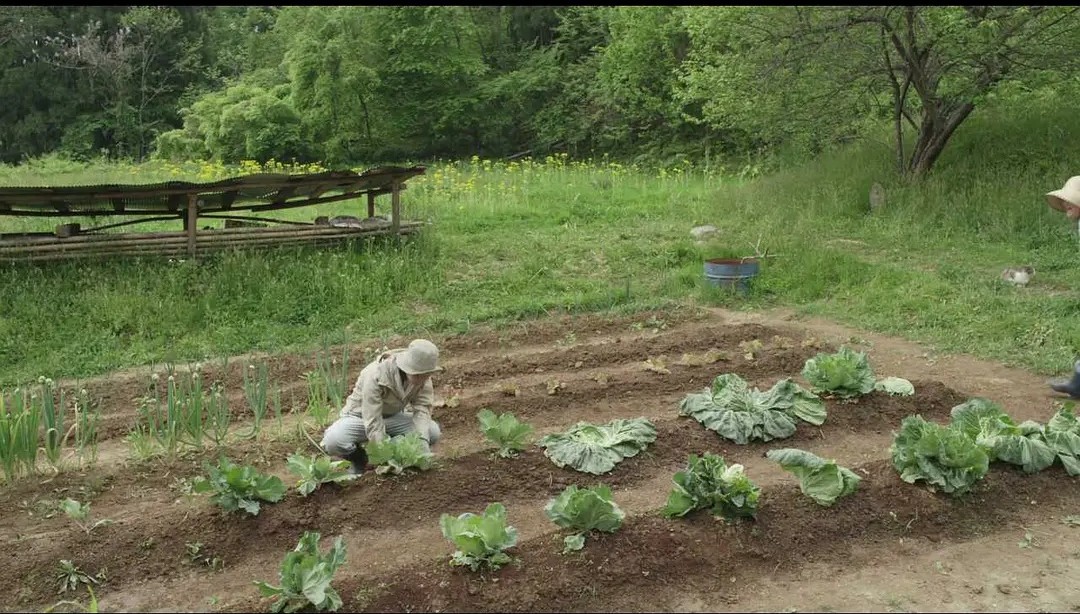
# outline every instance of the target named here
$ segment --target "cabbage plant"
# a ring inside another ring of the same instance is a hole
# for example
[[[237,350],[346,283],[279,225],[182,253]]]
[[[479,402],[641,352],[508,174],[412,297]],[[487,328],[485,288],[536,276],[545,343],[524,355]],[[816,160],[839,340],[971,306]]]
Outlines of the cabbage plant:
[[[538,441],[537,445],[545,448],[545,455],[560,467],[569,467],[582,472],[598,475],[609,472],[625,458],[635,456],[656,439],[656,428],[650,421],[643,417],[634,419],[617,419],[602,425],[579,422],[567,431],[546,436]]]
[[[383,474],[387,473],[400,474],[409,469],[424,471],[430,469],[432,465],[432,455],[428,446],[420,437],[416,431],[405,434],[386,438],[378,442],[368,442],[365,447],[369,462],[376,467],[376,474]]]
[[[833,460],[828,461],[807,451],[791,448],[768,450],[766,457],[778,463],[783,469],[792,473],[800,480],[800,491],[822,506],[830,506],[840,498],[855,492],[861,480],[859,476],[850,470],[840,466]]]
[[[877,380],[865,352],[858,352],[844,346],[834,353],[820,353],[806,361],[802,373],[817,393],[826,393],[842,398],[850,398],[864,395],[876,390],[895,395],[909,396],[914,394],[914,388],[910,381],[896,377],[888,377]]]
[[[746,476],[743,465],[737,464],[728,465],[721,456],[705,452],[702,456],[690,455],[685,469],[676,473],[673,478],[674,486],[661,513],[668,518],[682,517],[696,510],[707,509],[714,515],[730,519],[741,517],[755,517],[761,490]]]
[[[767,391],[763,392],[755,388],[751,389],[747,383],[735,373],[718,375],[714,380],[710,389],[687,395],[679,404],[679,414],[690,416],[725,438],[742,445],[754,440],[767,441],[789,437],[796,432],[796,421],[800,419],[814,425],[821,425],[827,416],[824,402],[817,396],[801,387],[789,378],[780,381]]]
[[[947,493],[957,495],[965,493],[988,472],[989,457],[984,449],[978,445],[961,429],[954,426],[943,426],[925,421],[920,415],[913,415],[904,419],[890,449],[893,464],[903,480],[910,483],[922,480]]]
[[[497,415],[489,409],[480,409],[477,415],[481,431],[487,439],[498,446],[497,452],[499,456],[506,458],[512,457],[527,447],[527,440],[533,429],[531,425],[521,422],[511,413],[505,413]]]
[[[615,532],[622,524],[625,514],[613,500],[610,487],[601,484],[591,488],[580,488],[575,485],[570,485],[557,497],[550,500],[544,508],[545,513],[559,527],[572,529],[576,532],[564,538],[564,552],[579,550],[583,547],[586,533],[590,531]]]
[[[507,516],[505,508],[501,503],[496,502],[489,505],[481,515],[467,512],[455,517],[449,514],[442,514],[440,518],[440,526],[443,536],[459,548],[452,556],[450,564],[458,566],[467,566],[473,571],[477,571],[485,565],[491,569],[498,569],[513,559],[504,551],[515,546],[518,538],[516,528],[507,525]]]

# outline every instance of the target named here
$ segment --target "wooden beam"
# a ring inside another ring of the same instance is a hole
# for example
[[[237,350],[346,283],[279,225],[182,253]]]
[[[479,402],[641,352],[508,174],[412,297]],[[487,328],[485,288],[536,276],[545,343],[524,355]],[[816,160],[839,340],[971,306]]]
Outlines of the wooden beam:
[[[367,217],[371,218],[375,216],[375,200],[376,194],[372,192],[367,192]]]
[[[121,212],[125,211],[125,205],[124,201],[120,198],[112,198],[111,203],[113,206],[114,211]]]
[[[391,196],[391,232],[395,235],[399,233],[401,218],[401,206],[400,193],[401,183],[397,181],[393,182]]]
[[[193,258],[195,254],[197,223],[198,212],[197,208],[198,204],[198,195],[194,193],[188,195],[187,220],[186,226],[187,236],[187,246],[188,256]]]

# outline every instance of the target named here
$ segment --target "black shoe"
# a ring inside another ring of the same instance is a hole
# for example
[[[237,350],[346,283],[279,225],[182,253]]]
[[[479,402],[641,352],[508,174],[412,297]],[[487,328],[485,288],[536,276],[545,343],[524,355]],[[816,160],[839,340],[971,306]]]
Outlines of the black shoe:
[[[1067,394],[1074,399],[1080,399],[1080,361],[1078,361],[1074,370],[1075,371],[1070,381],[1053,381],[1049,382],[1049,386],[1056,392]]]
[[[352,475],[362,475],[368,463],[368,457],[366,451],[362,446],[358,445],[354,451],[349,455],[344,458],[352,463],[351,471]]]

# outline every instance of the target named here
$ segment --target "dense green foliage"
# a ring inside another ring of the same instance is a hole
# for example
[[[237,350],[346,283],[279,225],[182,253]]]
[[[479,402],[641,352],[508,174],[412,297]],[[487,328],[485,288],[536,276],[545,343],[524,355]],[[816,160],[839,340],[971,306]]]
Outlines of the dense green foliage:
[[[0,19],[0,90],[6,99],[0,123],[0,160],[11,162],[56,151],[79,157],[200,159],[325,161],[335,165],[411,159],[487,157],[566,152],[575,157],[604,154],[667,163],[686,157],[719,160],[791,150],[812,152],[865,135],[871,123],[892,121],[898,169],[921,174],[933,166],[957,127],[990,98],[1059,82],[1074,69],[1079,47],[1080,13],[1070,7],[663,7],[599,6],[543,7],[479,6],[89,7],[33,6],[10,9]]]

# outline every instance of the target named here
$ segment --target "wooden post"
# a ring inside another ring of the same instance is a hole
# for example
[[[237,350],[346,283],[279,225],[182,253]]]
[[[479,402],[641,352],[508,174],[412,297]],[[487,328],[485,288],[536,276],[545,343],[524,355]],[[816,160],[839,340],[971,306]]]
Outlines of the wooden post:
[[[192,193],[188,195],[188,202],[186,222],[187,242],[187,246],[188,256],[193,258],[195,254],[197,223],[197,194]]]
[[[399,233],[400,226],[401,204],[400,197],[401,185],[399,181],[394,181],[392,185],[392,191],[391,196],[392,200],[391,223],[391,231],[395,236]]]
[[[375,194],[372,192],[367,192],[367,206],[368,218],[373,218],[375,214]]]

